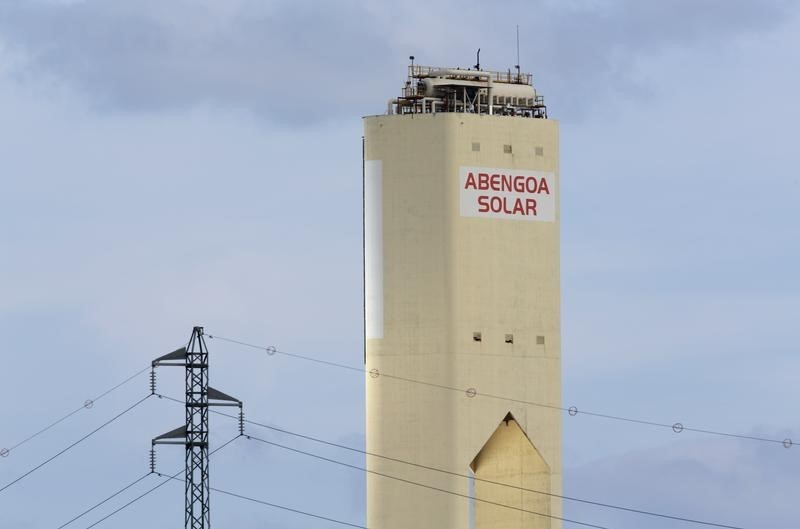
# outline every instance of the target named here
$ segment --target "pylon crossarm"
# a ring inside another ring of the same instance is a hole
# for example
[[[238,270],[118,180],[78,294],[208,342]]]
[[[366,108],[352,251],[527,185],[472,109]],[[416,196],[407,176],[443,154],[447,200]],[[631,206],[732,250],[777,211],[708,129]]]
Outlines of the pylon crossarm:
[[[185,365],[182,363],[164,363],[171,360],[185,360],[187,357],[187,347],[182,347],[177,349],[154,360],[153,359],[152,365],[155,366],[164,365],[181,366]]]

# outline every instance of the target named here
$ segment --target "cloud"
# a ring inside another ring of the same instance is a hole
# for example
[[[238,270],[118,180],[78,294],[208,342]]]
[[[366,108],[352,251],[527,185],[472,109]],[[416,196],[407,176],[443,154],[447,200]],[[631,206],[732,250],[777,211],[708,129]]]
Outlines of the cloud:
[[[797,510],[793,490],[800,464],[795,454],[777,445],[735,440],[713,440],[693,441],[688,439],[684,442],[625,454],[565,470],[565,494],[613,504],[743,527],[769,527],[773,529],[786,529],[796,526]],[[652,518],[565,501],[565,514],[578,520],[607,525],[620,529],[647,527],[653,529],[675,527],[675,521]],[[781,436],[774,433],[770,437]]]
[[[695,83],[644,111],[627,97],[618,98],[630,109],[614,123],[597,118],[589,128],[563,127],[565,405],[741,432],[754,422],[772,425],[786,423],[793,400],[787,397],[798,367],[789,336],[796,279],[791,146],[793,81],[768,75],[790,63],[793,48],[759,37],[782,24],[789,11],[784,2],[602,2],[504,3],[514,17],[494,16],[485,3],[378,6],[350,1],[335,5],[240,2],[0,2],[0,51],[13,53],[16,63],[1,66],[0,112],[12,126],[0,134],[5,181],[0,200],[1,325],[10,359],[0,384],[9,396],[27,395],[28,406],[6,406],[0,415],[6,431],[0,446],[13,442],[184,341],[193,323],[205,323],[212,332],[358,366],[361,356],[360,114],[382,111],[384,99],[396,93],[409,53],[428,64],[471,64],[478,45],[488,69],[513,63],[513,25],[521,16],[523,69],[531,68],[560,119],[609,101],[622,88],[651,98],[639,70],[689,57],[682,76]],[[797,469],[790,450],[718,444],[655,448],[566,469],[567,493],[755,527],[786,528]],[[248,418],[362,446],[364,380],[354,375],[213,341],[214,385],[245,400]],[[145,471],[149,438],[180,423],[182,407],[156,400],[33,477],[5,500],[11,525],[24,518],[32,526],[55,526]],[[356,522],[363,506],[363,475],[254,448],[245,444],[220,453],[236,464],[213,463],[215,485]],[[20,473],[146,393],[146,376],[5,459]],[[576,435],[565,421],[567,465],[649,444],[645,433],[588,425]],[[117,526],[167,526],[182,516],[181,486],[170,486],[114,518]],[[317,527],[309,520],[220,497],[213,516],[243,526]],[[754,35],[773,63],[754,55],[696,79],[716,53]],[[758,104],[758,119],[730,110],[767,85],[770,97]],[[693,200],[668,186],[671,174],[682,171],[692,183]],[[159,388],[174,395],[181,392],[180,373],[159,373]],[[740,194],[758,206],[740,219],[728,212]],[[607,514],[569,507],[569,516],[605,524]],[[180,468],[182,453],[165,449],[158,454],[163,468]],[[69,88],[58,97],[38,97],[53,81]],[[298,130],[263,126],[263,120],[317,126]],[[235,433],[235,423],[217,420],[212,428],[221,436]],[[609,527],[659,527],[633,517]],[[40,497],[61,498],[44,510],[35,508]],[[738,142],[713,142],[721,127]],[[603,199],[615,212],[594,207]]]
[[[667,2],[643,2],[635,0],[620,0],[610,5],[605,2],[559,2],[551,4],[543,14],[541,27],[535,26],[532,55],[536,57],[541,79],[552,78],[546,83],[565,109],[584,109],[589,104],[596,104],[621,93],[628,97],[649,95],[649,86],[643,79],[648,60],[674,49],[690,50],[694,53],[716,53],[742,36],[766,32],[776,28],[789,17],[791,3],[781,0],[754,3],[743,0],[726,1],[722,0],[671,0]]]
[[[89,1],[70,5],[18,4],[2,7],[0,34],[9,47],[26,55],[33,70],[60,78],[87,91],[96,105],[104,108],[153,111],[204,104],[240,107],[277,120],[316,121],[320,117],[352,112],[355,105],[378,79],[389,77],[388,72],[376,75],[389,52],[366,11],[353,2],[313,5],[308,2],[267,8],[248,3],[226,13],[210,5],[176,2],[165,5],[145,1],[135,7]]]
[[[151,1],[123,4],[88,0],[68,3],[16,2],[0,6],[0,42],[28,58],[23,72],[53,76],[87,92],[93,104],[106,110],[149,111],[206,104],[246,109],[271,120],[306,124],[337,116],[380,112],[383,100],[396,93],[406,57],[413,53],[427,62],[472,65],[475,47],[484,47],[485,67],[503,69],[502,56],[513,61],[513,27],[505,16],[488,16],[485,2],[395,6],[356,1],[273,3],[269,5],[246,1],[225,3],[176,1],[167,3]],[[523,58],[530,58],[545,87],[568,112],[579,111],[621,89],[641,93],[636,71],[638,63],[671,47],[715,46],[743,34],[766,31],[777,26],[788,16],[789,3],[784,0],[770,0],[756,4],[742,0],[675,0],[665,3],[622,0],[612,3],[570,2],[511,2],[502,10],[521,14]]]

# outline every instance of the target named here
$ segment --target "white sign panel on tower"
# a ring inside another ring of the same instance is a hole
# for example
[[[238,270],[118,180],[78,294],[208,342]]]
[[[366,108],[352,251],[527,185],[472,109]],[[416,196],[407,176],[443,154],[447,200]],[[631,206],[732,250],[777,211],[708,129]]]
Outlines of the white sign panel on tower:
[[[460,194],[460,216],[510,219],[514,220],[554,222],[556,206],[554,174],[550,172],[497,168],[471,167],[461,167],[459,176]]]

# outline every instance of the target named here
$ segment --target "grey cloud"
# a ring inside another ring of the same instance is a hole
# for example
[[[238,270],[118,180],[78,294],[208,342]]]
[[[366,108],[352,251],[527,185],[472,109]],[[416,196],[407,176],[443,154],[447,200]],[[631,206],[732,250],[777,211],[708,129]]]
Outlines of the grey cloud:
[[[21,2],[0,6],[0,41],[27,56],[32,69],[64,80],[90,93],[93,103],[109,109],[156,110],[204,104],[240,107],[275,120],[307,123],[335,116],[381,112],[383,99],[396,93],[408,53],[450,63],[456,50],[459,60],[472,60],[473,49],[482,46],[494,57],[510,56],[510,21],[504,16],[487,16],[485,3],[427,6],[377,6],[352,0],[344,2],[303,2],[266,7],[250,2],[234,3],[223,13],[211,4],[179,2],[165,4],[142,2],[130,7],[91,0],[63,5]],[[635,94],[639,88],[630,72],[639,60],[673,46],[715,45],[743,33],[769,30],[789,16],[789,3],[783,0],[754,3],[744,0],[673,0],[667,3],[620,0],[614,3],[512,2],[503,11],[525,13],[519,20],[523,28],[523,56],[532,58],[546,93],[551,91],[562,108],[578,110],[620,88]],[[504,65],[486,63],[486,67],[502,69]],[[395,16],[380,16],[381,10]]]
[[[639,0],[620,0],[611,5],[605,2],[567,3],[571,8],[550,8],[541,16],[542,24],[533,28],[529,53],[536,60],[541,88],[552,95],[550,102],[556,102],[562,111],[580,113],[591,106],[624,96],[625,100],[648,98],[651,88],[642,78],[642,71],[647,71],[647,60],[670,50],[690,50],[702,53],[719,53],[720,49],[731,45],[737,38],[772,30],[784,22],[792,12],[790,3],[783,0],[772,0],[757,3],[744,0],[671,0],[667,2],[643,2]]]
[[[795,454],[779,445],[725,439],[700,441],[687,439],[681,443],[616,456],[565,471],[565,493],[572,496],[706,521],[745,527],[769,527],[775,529],[788,529],[796,526],[798,512],[792,491],[800,465]],[[647,527],[652,529],[675,527],[675,521],[644,517],[565,501],[565,513],[573,518],[611,526],[621,529]],[[780,439],[785,432],[772,433],[767,437]]]
[[[248,4],[223,19],[214,20],[219,15],[209,8],[178,2],[167,8],[157,8],[147,1],[134,11],[101,2],[89,1],[70,5],[16,4],[0,8],[0,36],[12,49],[23,52],[34,69],[76,85],[90,93],[93,103],[101,107],[137,110],[157,110],[203,104],[241,107],[278,120],[315,121],[317,117],[353,112],[353,107],[370,89],[370,79],[388,78],[388,74],[361,77],[358,84],[349,81],[359,71],[376,72],[384,62],[379,59],[390,55],[380,36],[370,29],[369,14],[353,2],[315,5],[303,3],[269,9]],[[185,13],[187,22],[177,25],[172,21]]]

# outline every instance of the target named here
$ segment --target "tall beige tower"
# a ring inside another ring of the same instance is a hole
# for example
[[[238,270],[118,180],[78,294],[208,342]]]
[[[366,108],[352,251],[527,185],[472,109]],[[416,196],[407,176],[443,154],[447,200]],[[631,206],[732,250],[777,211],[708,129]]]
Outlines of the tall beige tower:
[[[389,101],[386,115],[365,117],[364,168],[366,386],[367,450],[396,460],[367,456],[370,471],[402,479],[367,474],[367,526],[382,529],[470,529],[560,529],[561,501],[550,494],[561,494],[561,421],[559,411],[522,402],[560,406],[560,323],[558,125],[549,118],[528,74],[433,68],[412,65],[401,97]],[[468,476],[475,479],[407,465],[397,459]]]

